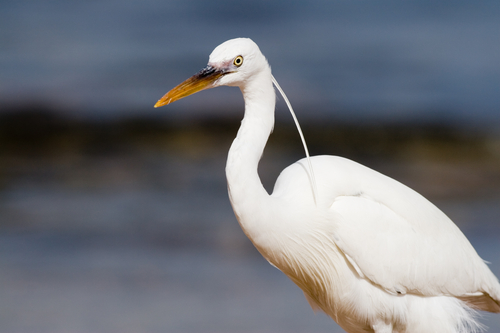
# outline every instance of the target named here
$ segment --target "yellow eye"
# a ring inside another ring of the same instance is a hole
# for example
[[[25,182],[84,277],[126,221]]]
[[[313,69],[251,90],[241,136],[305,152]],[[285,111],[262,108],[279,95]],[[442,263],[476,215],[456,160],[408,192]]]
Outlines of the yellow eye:
[[[238,56],[234,59],[233,63],[235,66],[240,67],[243,63],[243,58],[242,56]]]

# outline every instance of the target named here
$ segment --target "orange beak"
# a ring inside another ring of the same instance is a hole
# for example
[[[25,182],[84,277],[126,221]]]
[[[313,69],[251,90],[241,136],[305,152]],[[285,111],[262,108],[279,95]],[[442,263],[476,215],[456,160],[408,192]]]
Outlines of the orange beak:
[[[215,81],[228,72],[208,65],[208,66],[203,69],[199,72],[183,82],[171,90],[162,97],[154,106],[155,108],[170,104],[171,103],[195,93],[207,89],[212,88]]]

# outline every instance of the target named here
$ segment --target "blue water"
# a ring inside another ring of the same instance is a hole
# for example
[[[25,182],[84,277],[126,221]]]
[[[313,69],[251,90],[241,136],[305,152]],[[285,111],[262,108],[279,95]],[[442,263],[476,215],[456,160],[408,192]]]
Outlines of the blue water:
[[[334,322],[324,315],[313,313],[300,290],[280,272],[271,266],[257,253],[240,229],[230,207],[226,192],[222,160],[218,159],[180,163],[170,158],[157,158],[146,168],[135,169],[144,162],[106,160],[94,164],[86,164],[86,170],[73,170],[77,178],[68,178],[64,166],[57,169],[60,180],[47,182],[47,175],[29,181],[21,179],[0,191],[0,331],[16,333],[72,332],[76,333],[169,332],[181,333],[212,332],[343,332]],[[474,198],[443,198],[434,202],[456,222],[469,239],[481,257],[490,262],[492,271],[500,277],[500,204],[500,194]],[[500,332],[500,315],[484,314],[481,321],[490,327],[489,332]]]
[[[234,88],[206,91],[159,110],[151,107],[166,91],[204,66],[213,47],[228,39],[241,36],[254,38],[268,59],[277,78],[294,105],[299,119],[315,121],[333,119],[359,123],[390,122],[435,122],[490,130],[495,135],[500,127],[500,2],[494,0],[480,1],[274,1],[128,0],[72,1],[0,1],[0,114],[19,106],[44,106],[71,117],[113,119],[134,115],[147,116],[162,114],[165,121],[188,120],[207,115],[226,116],[242,110],[242,95]],[[0,332],[22,333],[225,332],[342,332],[333,321],[321,314],[315,315],[296,286],[259,256],[238,227],[227,198],[224,170],[225,153],[200,160],[148,153],[146,148],[140,155],[123,159],[111,157],[92,162],[81,156],[70,156],[49,167],[42,156],[39,160],[1,162],[0,215]],[[458,224],[498,277],[500,273],[499,193],[471,198],[441,198],[437,204]],[[500,315],[485,315],[482,321],[494,332],[500,332]],[[288,117],[280,100],[278,117]]]
[[[240,94],[234,88],[205,92],[160,111],[150,108],[166,91],[204,66],[212,49],[225,40],[236,37],[250,37],[258,43],[271,64],[276,77],[290,97],[302,119],[338,118],[357,122],[370,121],[426,121],[459,124],[498,125],[500,121],[500,4],[497,0],[473,1],[313,1],[267,1],[237,2],[226,0],[211,1],[109,0],[79,2],[22,0],[0,2],[0,109],[7,109],[5,105],[44,104],[74,116],[106,118],[135,114],[145,115],[163,112],[166,118],[196,117],[208,112],[226,115],[229,109],[242,106]]]

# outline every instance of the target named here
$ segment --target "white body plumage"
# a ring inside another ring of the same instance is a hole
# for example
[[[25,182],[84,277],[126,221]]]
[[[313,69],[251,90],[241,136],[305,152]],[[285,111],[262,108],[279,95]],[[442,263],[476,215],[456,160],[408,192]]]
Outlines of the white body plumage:
[[[257,45],[248,39],[234,39],[221,44],[210,54],[209,66],[168,93],[155,106],[161,106],[203,89],[224,85],[239,86],[245,99],[245,117],[229,152],[226,171],[231,204],[242,229],[263,256],[284,273],[301,288],[313,309],[321,309],[349,333],[374,332],[378,333],[401,332],[472,332],[479,327],[474,318],[471,308],[500,313],[500,284],[456,225],[442,212],[418,193],[394,180],[359,164],[343,158],[330,156],[317,156],[311,158],[316,184],[314,189],[306,159],[297,162],[285,169],[278,178],[273,192],[270,196],[262,186],[257,170],[259,161],[274,124],[275,93],[272,84],[271,70]]]

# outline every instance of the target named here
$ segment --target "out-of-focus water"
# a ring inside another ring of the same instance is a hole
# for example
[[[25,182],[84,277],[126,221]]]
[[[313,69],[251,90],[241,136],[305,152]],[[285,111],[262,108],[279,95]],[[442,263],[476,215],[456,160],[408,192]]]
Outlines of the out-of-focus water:
[[[236,2],[227,0],[207,1],[111,0],[79,2],[22,0],[0,2],[0,102],[16,105],[20,103],[46,103],[74,116],[117,117],[130,114],[156,114],[165,110],[154,110],[152,106],[166,91],[204,66],[212,49],[225,40],[237,37],[250,37],[258,43],[272,66],[274,74],[298,109],[302,109],[301,117],[349,119],[356,122],[369,121],[445,121],[466,125],[474,124],[491,125],[500,122],[500,61],[500,3],[495,0],[475,1],[421,1],[415,2],[387,0],[379,1],[268,1]],[[171,117],[195,117],[208,111],[206,105],[222,114],[241,105],[241,96],[233,90],[218,90],[200,94],[170,107]],[[191,110],[187,115],[178,110]]]
[[[227,142],[189,129],[175,140],[157,134],[151,123],[131,141],[118,125],[108,137],[105,125],[129,116],[151,117],[164,114],[165,123],[190,122],[212,114],[220,119],[242,108],[241,94],[233,88],[203,92],[161,110],[151,107],[166,91],[203,67],[213,47],[233,37],[250,37],[259,44],[301,120],[315,126],[336,121],[353,124],[354,135],[339,138],[331,133],[317,135],[315,141],[334,140],[339,146],[319,153],[349,152],[351,145],[369,144],[366,149],[398,150],[397,156],[378,157],[376,150],[367,154],[386,171],[437,200],[437,204],[458,224],[484,259],[490,261],[492,270],[500,277],[500,195],[497,187],[500,115],[500,1],[466,1],[266,1],[194,0],[172,1],[155,0],[47,1],[0,1],[0,115],[15,125],[0,126],[0,331],[13,333],[232,332],[342,332],[330,318],[312,312],[298,287],[261,258],[240,230],[227,199],[224,165]],[[487,140],[470,144],[467,138],[449,142],[417,144],[412,139],[399,146],[381,125],[373,135],[356,136],[357,125],[430,123],[462,129],[471,126]],[[292,161],[286,135],[279,145],[266,151],[261,177],[269,189],[279,171]],[[482,321],[494,332],[500,331],[500,316],[485,314]],[[77,118],[93,121],[93,127],[64,125],[64,121]],[[48,117],[32,112],[16,118],[18,110],[48,109]],[[413,155],[407,165],[398,164],[398,158]],[[430,169],[418,156],[432,156]],[[278,119],[286,117],[279,102]],[[50,111],[70,117],[52,118]],[[368,142],[374,137],[379,145]]]
[[[181,161],[169,156],[151,155],[120,160],[104,157],[92,163],[86,161],[83,169],[59,165],[54,171],[45,164],[44,171],[35,176],[28,173],[2,190],[0,198],[0,213],[2,224],[0,236],[0,331],[17,333],[70,332],[81,333],[106,332],[343,332],[334,322],[324,315],[313,313],[299,289],[280,272],[268,264],[255,250],[239,228],[228,201],[223,171],[224,159],[219,157],[201,160]],[[495,275],[500,276],[500,230],[498,221],[500,194],[475,198],[440,198],[436,203],[459,225],[482,257],[490,262]],[[482,320],[493,332],[500,331],[500,316],[485,314]],[[264,168],[263,173],[269,172],[269,157]]]

